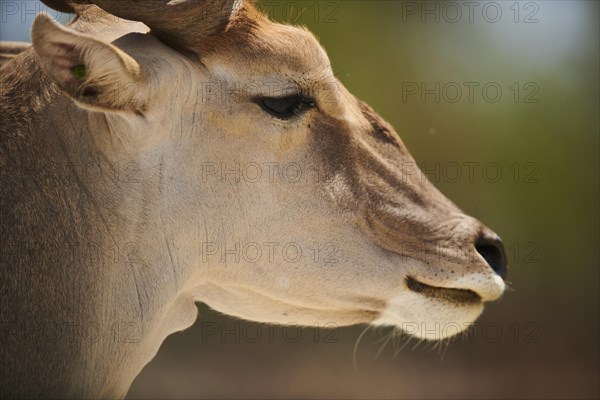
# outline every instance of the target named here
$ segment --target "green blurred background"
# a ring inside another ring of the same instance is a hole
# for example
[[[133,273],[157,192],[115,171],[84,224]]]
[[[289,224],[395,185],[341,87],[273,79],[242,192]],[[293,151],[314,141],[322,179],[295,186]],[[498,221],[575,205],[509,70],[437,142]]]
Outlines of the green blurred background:
[[[466,2],[348,1],[263,1],[258,3],[273,19],[307,25],[318,37],[330,56],[336,75],[353,94],[366,101],[393,124],[412,153],[438,187],[468,213],[483,220],[504,238],[510,262],[509,279],[514,290],[489,307],[470,334],[452,342],[447,348],[413,341],[400,350],[407,338],[391,338],[389,330],[368,330],[356,345],[364,326],[327,331],[314,329],[270,328],[231,319],[200,305],[200,317],[193,328],[168,338],[156,357],[135,381],[127,398],[280,398],[284,397],[391,398],[600,398],[599,323],[599,3],[595,1]]]

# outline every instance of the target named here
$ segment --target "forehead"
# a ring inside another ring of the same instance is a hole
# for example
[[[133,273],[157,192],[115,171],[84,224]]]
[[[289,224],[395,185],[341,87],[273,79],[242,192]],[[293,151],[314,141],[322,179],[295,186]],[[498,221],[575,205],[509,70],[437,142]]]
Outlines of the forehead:
[[[312,83],[327,81],[333,78],[330,62],[324,50],[312,33],[303,28],[271,22],[265,17],[260,14],[244,18],[211,42],[208,48],[201,50],[203,63],[208,66],[217,77],[224,80],[232,81],[255,79],[265,83],[270,82],[277,84],[290,84],[302,87]]]

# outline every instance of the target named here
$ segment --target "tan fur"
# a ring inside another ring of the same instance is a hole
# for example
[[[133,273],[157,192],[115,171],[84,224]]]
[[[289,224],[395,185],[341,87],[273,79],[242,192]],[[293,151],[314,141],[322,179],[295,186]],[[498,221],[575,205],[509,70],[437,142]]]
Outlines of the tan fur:
[[[441,339],[465,329],[481,314],[483,303],[501,297],[505,284],[474,247],[480,237],[494,239],[495,234],[478,221],[464,214],[425,178],[393,128],[343,87],[333,74],[326,54],[312,34],[301,28],[272,23],[249,3],[227,8],[226,19],[183,44],[168,46],[141,25],[113,17],[91,5],[75,5],[80,15],[66,30],[40,15],[33,26],[34,46],[2,67],[0,109],[0,164],[3,173],[0,187],[2,308],[0,316],[6,335],[0,352],[2,396],[102,398],[123,397],[136,374],[153,358],[166,336],[194,324],[197,300],[232,316],[269,323],[393,325],[423,339]],[[262,110],[257,99],[299,92],[314,100],[314,107],[288,120],[279,119]],[[111,91],[112,85],[136,85],[125,101]],[[257,164],[263,170],[258,180],[236,172]],[[39,333],[53,326],[64,327],[53,341]],[[292,259],[282,251],[284,247],[303,250],[303,257]],[[294,166],[305,171],[297,180],[282,172]],[[85,65],[86,79],[74,79],[73,68]],[[90,176],[90,164],[103,166],[104,176]],[[179,27],[174,35],[151,27],[160,38],[179,38]],[[240,249],[263,251],[259,262]],[[161,25],[155,15],[148,23]]]
[[[0,44],[0,67],[4,64],[14,58],[20,53],[28,49],[31,45],[30,43],[22,42],[14,42],[2,41]]]

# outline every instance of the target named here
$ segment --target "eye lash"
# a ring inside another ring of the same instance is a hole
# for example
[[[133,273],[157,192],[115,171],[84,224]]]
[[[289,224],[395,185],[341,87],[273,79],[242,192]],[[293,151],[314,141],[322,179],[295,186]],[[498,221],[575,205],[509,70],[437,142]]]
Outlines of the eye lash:
[[[276,97],[269,97],[267,96],[254,98],[254,101],[268,114],[279,119],[286,120],[302,114],[309,109],[316,106],[316,102],[313,98],[297,93]]]
[[[301,98],[300,98],[299,102],[294,109],[295,113],[299,114],[300,113],[306,110],[315,106],[315,102],[311,99],[303,97]]]

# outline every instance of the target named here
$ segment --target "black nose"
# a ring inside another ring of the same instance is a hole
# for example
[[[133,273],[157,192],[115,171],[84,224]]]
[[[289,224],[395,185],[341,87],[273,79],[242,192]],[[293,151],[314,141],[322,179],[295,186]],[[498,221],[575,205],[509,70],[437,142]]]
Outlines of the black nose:
[[[506,256],[503,244],[499,237],[494,234],[481,234],[474,245],[478,253],[485,259],[488,264],[501,278],[505,279],[507,274],[507,263]]]

